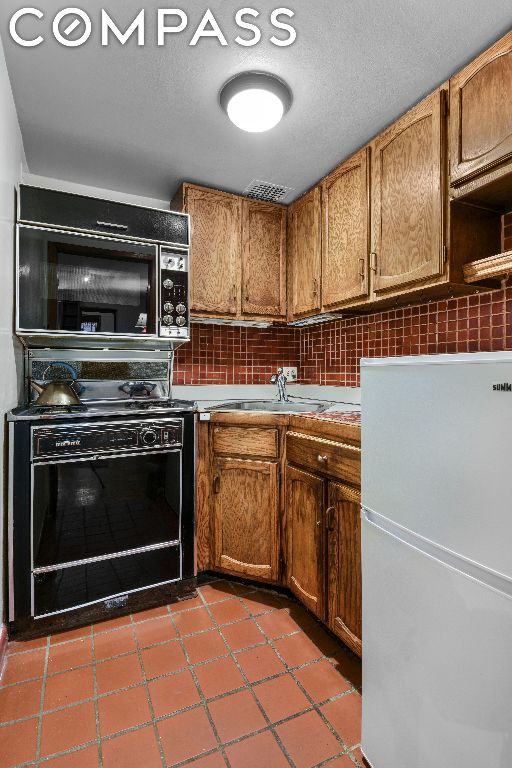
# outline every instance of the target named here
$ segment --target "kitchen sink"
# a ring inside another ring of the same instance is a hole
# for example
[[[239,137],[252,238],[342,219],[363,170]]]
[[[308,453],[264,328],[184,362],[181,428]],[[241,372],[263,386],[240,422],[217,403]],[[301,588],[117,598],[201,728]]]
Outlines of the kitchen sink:
[[[211,410],[228,410],[251,411],[269,411],[282,413],[305,412],[313,412],[317,413],[325,410],[329,405],[325,403],[297,401],[281,402],[274,400],[250,400],[246,401],[236,401],[224,403],[211,408]]]

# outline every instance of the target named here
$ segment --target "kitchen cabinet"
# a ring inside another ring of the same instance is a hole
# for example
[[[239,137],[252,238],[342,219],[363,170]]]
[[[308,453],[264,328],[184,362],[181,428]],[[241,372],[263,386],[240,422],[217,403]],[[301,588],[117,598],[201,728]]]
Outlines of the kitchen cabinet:
[[[377,298],[384,293],[402,293],[408,291],[410,286],[431,282],[443,274],[444,266],[444,229],[446,196],[445,173],[445,90],[439,89],[407,113],[374,141],[372,155],[372,249],[370,267],[372,274],[372,298]]]
[[[322,308],[324,312],[338,309],[357,300],[365,300],[369,295],[369,277],[368,270],[370,221],[369,148],[364,148],[322,181],[322,211],[323,229],[322,252]]]
[[[252,200],[243,200],[242,208],[242,315],[252,315],[272,317],[285,317],[286,311],[286,208],[273,204]]]
[[[311,314],[315,314],[321,310],[321,275],[322,265],[321,244],[322,240],[321,231],[321,188],[317,186],[289,207],[288,248],[289,290],[288,294],[289,312],[289,318],[296,319]]]

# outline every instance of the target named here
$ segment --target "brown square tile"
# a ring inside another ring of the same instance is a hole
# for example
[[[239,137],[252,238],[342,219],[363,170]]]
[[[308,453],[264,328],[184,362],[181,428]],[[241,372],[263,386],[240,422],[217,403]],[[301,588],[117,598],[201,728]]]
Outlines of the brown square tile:
[[[80,666],[87,665],[92,663],[92,635],[91,638],[85,638],[66,643],[50,646],[48,665],[48,674],[52,674],[67,671]]]
[[[275,641],[274,645],[280,655],[288,666],[292,668],[317,659],[321,657],[322,653],[314,643],[302,631],[300,633]]]
[[[309,638],[317,647],[321,651],[321,655],[332,658],[338,654],[343,648],[342,643],[329,634],[319,623],[316,623],[306,629],[305,633]]]
[[[310,703],[290,674],[286,674],[282,676],[262,683],[262,684],[255,686],[253,690],[264,709],[271,722],[276,722],[311,708]]]
[[[245,685],[243,678],[233,660],[229,657],[198,666],[194,670],[204,695],[208,699],[230,691]]]
[[[281,604],[277,595],[260,591],[256,591],[256,592],[245,594],[241,599],[242,604],[251,615],[258,616],[280,608]]]
[[[168,614],[167,606],[160,606],[144,611],[139,612],[132,615],[133,621],[136,622],[144,621],[150,619],[162,617],[167,616]]]
[[[187,610],[203,606],[203,602],[200,596],[196,596],[186,599],[177,601],[177,602],[169,604],[168,608],[171,613],[176,613]]]
[[[174,617],[174,622],[177,629],[182,636],[191,634],[203,630],[209,629],[213,627],[212,621],[205,606],[193,610],[177,613]]]
[[[104,698],[99,699],[98,704],[100,727],[102,737],[108,736],[123,730],[140,725],[151,720],[147,694],[145,686],[141,686],[124,691],[112,694]]]
[[[226,753],[232,768],[260,768],[263,766],[270,768],[288,768],[289,764],[272,733],[268,731],[252,736],[226,748]]]
[[[236,658],[248,680],[252,683],[274,675],[280,674],[285,671],[285,667],[269,645],[263,645],[236,654]]]
[[[233,598],[234,599],[212,604],[210,609],[215,620],[220,625],[232,622],[242,620],[247,618],[247,613],[239,599]]]
[[[188,764],[187,768],[225,768],[226,764],[222,756],[219,752],[215,752],[209,755],[198,759]]]
[[[348,754],[343,755],[328,763],[328,768],[354,768],[354,763],[348,755]]]
[[[341,649],[333,658],[332,661],[336,669],[356,688],[360,688],[362,684],[362,667],[361,660],[349,651]]]
[[[173,713],[179,710],[187,708],[195,704],[200,703],[200,697],[195,683],[191,673],[188,669],[184,671],[150,682],[148,686],[155,715],[157,717]]]
[[[42,678],[36,681],[0,688],[0,722],[6,722],[23,718],[39,714],[42,683]]]
[[[300,716],[278,726],[277,732],[285,747],[292,758],[297,768],[310,768],[342,751],[342,747],[316,712],[311,712]]]
[[[93,626],[93,633],[98,634],[115,629],[127,626],[131,624],[131,618],[129,614],[124,616],[120,616],[100,622],[94,625]]]
[[[212,702],[208,706],[211,715],[222,743],[228,742],[258,730],[266,726],[266,722],[251,693],[247,690],[243,690]]]
[[[38,723],[38,719],[36,718],[30,720],[0,728],[0,751],[2,768],[8,768],[34,759],[36,754],[36,744]]]
[[[356,748],[356,749],[351,751],[350,753],[352,756],[356,761],[358,766],[362,767],[360,768],[365,768],[363,754],[360,748]]]
[[[234,596],[234,591],[230,583],[224,580],[205,585],[199,588],[198,591],[202,596],[203,599],[206,603],[211,604]]]
[[[143,682],[143,677],[139,659],[137,653],[102,662],[96,665],[96,677],[98,693],[103,694]]]
[[[46,648],[48,637],[43,637],[29,640],[12,641],[8,643],[8,654],[11,655],[17,653],[39,649]]]
[[[360,743],[361,739],[361,697],[359,693],[354,692],[346,695],[321,707],[322,711],[347,746],[352,747]]]
[[[252,619],[248,619],[231,625],[227,625],[222,628],[222,633],[224,637],[233,651],[241,650],[265,641],[265,638]]]
[[[78,639],[90,637],[93,628],[89,625],[88,626],[80,628],[57,633],[50,636],[50,644],[53,645]]]
[[[93,697],[93,668],[90,666],[67,672],[58,674],[47,678],[45,687],[44,706],[44,710],[52,710],[75,702],[81,700],[88,699]]]
[[[152,648],[143,650],[142,655],[143,664],[146,676],[148,679],[174,672],[187,666],[187,662],[181,646],[179,642],[175,640]]]
[[[161,768],[162,762],[153,727],[149,726],[102,742],[103,762],[104,768]]]
[[[45,655],[45,649],[12,655],[8,655],[5,669],[0,682],[1,685],[8,685],[12,683],[22,682],[31,679],[41,677],[44,671]]]
[[[257,622],[262,631],[271,639],[274,639],[300,630],[301,628],[286,610],[282,609],[268,614],[259,616]]]
[[[100,765],[98,749],[97,745],[93,745],[68,754],[45,761],[42,765],[46,768],[96,768]]]
[[[140,647],[144,648],[175,639],[176,635],[176,631],[172,625],[169,616],[144,621],[135,625],[135,633]]]
[[[158,723],[158,729],[167,763],[174,764],[202,754],[217,747],[217,740],[203,706],[183,713],[180,713]]]
[[[100,634],[94,635],[94,656],[97,661],[118,656],[123,654],[136,652],[136,645],[131,625]]]
[[[339,672],[326,660],[321,660],[296,671],[295,675],[311,697],[316,703],[320,703],[350,690],[351,686]]]
[[[90,702],[78,705],[52,713],[44,715],[42,719],[41,746],[41,757],[48,756],[52,754],[65,751],[72,748],[96,740],[96,721],[94,705]]]
[[[213,659],[228,654],[228,649],[217,629],[196,635],[184,638],[183,642],[189,657],[191,663],[194,664]]]

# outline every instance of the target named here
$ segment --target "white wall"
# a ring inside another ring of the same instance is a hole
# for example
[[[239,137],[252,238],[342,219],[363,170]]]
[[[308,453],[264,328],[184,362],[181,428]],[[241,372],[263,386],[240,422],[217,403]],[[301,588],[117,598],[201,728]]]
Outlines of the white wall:
[[[14,270],[14,246],[15,188],[21,178],[25,165],[25,161],[22,140],[6,67],[3,48],[0,39],[0,369],[1,373],[0,388],[0,443],[3,459],[5,442],[5,413],[17,404],[21,393],[23,360],[20,346],[13,336]],[[5,595],[4,564],[5,544],[4,539],[6,508],[4,503],[6,483],[5,472],[0,474],[0,625],[5,618]]]

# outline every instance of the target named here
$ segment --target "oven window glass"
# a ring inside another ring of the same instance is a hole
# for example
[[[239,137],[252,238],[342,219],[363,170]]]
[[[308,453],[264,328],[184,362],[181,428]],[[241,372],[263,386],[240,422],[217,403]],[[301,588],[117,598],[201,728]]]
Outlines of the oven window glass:
[[[35,568],[50,566],[113,554],[180,539],[181,471],[181,452],[173,452],[34,465],[33,498],[33,559]]]
[[[55,331],[89,334],[155,334],[155,274],[157,246],[140,245],[48,231],[29,227],[19,227],[19,325],[21,329]]]

